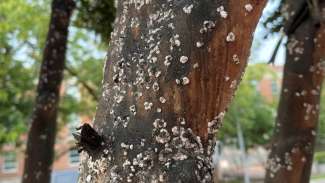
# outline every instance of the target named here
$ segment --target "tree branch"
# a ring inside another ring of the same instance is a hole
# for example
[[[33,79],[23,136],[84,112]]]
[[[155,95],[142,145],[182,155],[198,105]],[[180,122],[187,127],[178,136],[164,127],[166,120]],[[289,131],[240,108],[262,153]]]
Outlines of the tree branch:
[[[96,93],[94,88],[93,88],[84,81],[80,79],[80,78],[77,73],[78,72],[76,72],[72,69],[67,66],[65,66],[65,69],[70,75],[75,77],[76,79],[77,77],[77,80],[87,91],[93,98],[96,101],[98,101],[98,97]]]

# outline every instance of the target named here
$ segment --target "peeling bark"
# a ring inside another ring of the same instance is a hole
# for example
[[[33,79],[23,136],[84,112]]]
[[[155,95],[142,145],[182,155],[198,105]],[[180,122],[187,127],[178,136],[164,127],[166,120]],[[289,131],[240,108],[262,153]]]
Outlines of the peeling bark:
[[[289,183],[305,183],[309,182],[311,171],[318,122],[321,87],[325,74],[325,27],[323,23],[319,24],[315,24],[315,19],[311,16],[307,16],[303,20],[293,32],[288,36],[289,40],[287,44],[287,55],[284,72],[281,95],[278,110],[278,114],[271,150],[267,164],[267,173],[265,183],[278,183],[282,182]],[[296,5],[296,1],[292,1],[292,6]],[[320,7],[325,7],[323,2]]]
[[[102,151],[84,153],[79,182],[96,182],[100,183],[115,182],[212,182],[211,157],[216,132],[221,125],[221,121],[239,83],[246,66],[254,30],[266,1],[255,0],[251,1],[225,0],[164,1],[160,0],[119,1],[117,9],[117,17],[112,35],[108,59],[105,66],[103,91],[94,122],[95,129],[105,138]]]
[[[54,155],[54,145],[56,132],[58,103],[59,103],[59,94],[61,83],[63,76],[66,49],[68,33],[68,28],[72,12],[75,6],[73,0],[53,0],[51,17],[47,39],[43,55],[43,59],[39,76],[39,81],[37,89],[37,95],[33,112],[28,136],[27,147],[25,154],[25,159],[23,179],[22,183],[45,183],[50,182],[52,166]]]

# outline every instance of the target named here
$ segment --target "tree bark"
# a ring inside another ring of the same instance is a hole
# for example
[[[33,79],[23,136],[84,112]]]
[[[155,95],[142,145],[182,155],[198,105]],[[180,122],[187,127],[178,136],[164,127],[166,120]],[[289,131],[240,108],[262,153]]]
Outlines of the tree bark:
[[[219,128],[226,109],[232,98],[246,66],[254,30],[266,1],[256,0],[251,1],[225,0],[177,1],[147,0],[145,1],[119,1],[117,9],[117,17],[111,41],[108,59],[106,63],[102,94],[94,122],[95,129],[105,139],[101,147],[94,150],[83,146],[87,150],[83,157],[83,162],[79,182],[94,182],[98,183],[115,182],[212,182],[212,173],[210,165],[215,133]],[[81,145],[87,146],[86,139],[81,132]]]
[[[287,55],[284,72],[280,102],[278,108],[278,113],[271,150],[267,164],[267,171],[265,183],[305,183],[309,182],[311,171],[316,134],[318,121],[321,87],[325,72],[325,28],[323,23],[319,24],[315,24],[315,19],[311,16],[303,20],[299,26],[288,36],[287,51]],[[296,1],[290,1],[288,12],[296,5]],[[323,2],[319,7],[325,7]]]
[[[57,115],[61,82],[63,78],[63,74],[68,34],[68,28],[72,12],[75,6],[73,0],[53,0],[52,7],[51,17],[47,39],[43,55],[43,59],[39,76],[39,81],[37,89],[37,95],[31,121],[29,132],[28,134],[27,147],[25,154],[25,159],[23,179],[22,183],[45,183],[50,182],[52,166],[54,155],[54,145],[56,133],[57,119]]]

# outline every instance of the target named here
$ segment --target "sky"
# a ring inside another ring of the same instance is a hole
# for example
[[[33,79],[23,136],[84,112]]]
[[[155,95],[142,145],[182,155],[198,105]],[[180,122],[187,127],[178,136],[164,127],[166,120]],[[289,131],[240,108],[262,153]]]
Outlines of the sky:
[[[259,63],[267,63],[271,57],[278,41],[280,37],[280,34],[275,34],[270,36],[266,39],[263,39],[263,38],[267,31],[262,24],[262,21],[274,11],[279,5],[280,0],[270,0],[265,8],[263,12],[263,15],[258,25],[257,26],[254,36],[253,47],[252,45],[251,53],[250,64]],[[282,41],[282,43],[277,54],[275,61],[275,65],[283,65],[285,61],[285,41]]]

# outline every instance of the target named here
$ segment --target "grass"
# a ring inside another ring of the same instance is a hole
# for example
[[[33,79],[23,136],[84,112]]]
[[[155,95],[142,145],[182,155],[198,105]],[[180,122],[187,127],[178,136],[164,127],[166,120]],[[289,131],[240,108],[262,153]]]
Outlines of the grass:
[[[323,175],[316,175],[311,177],[311,181],[312,180],[325,179],[325,174],[321,174]]]

